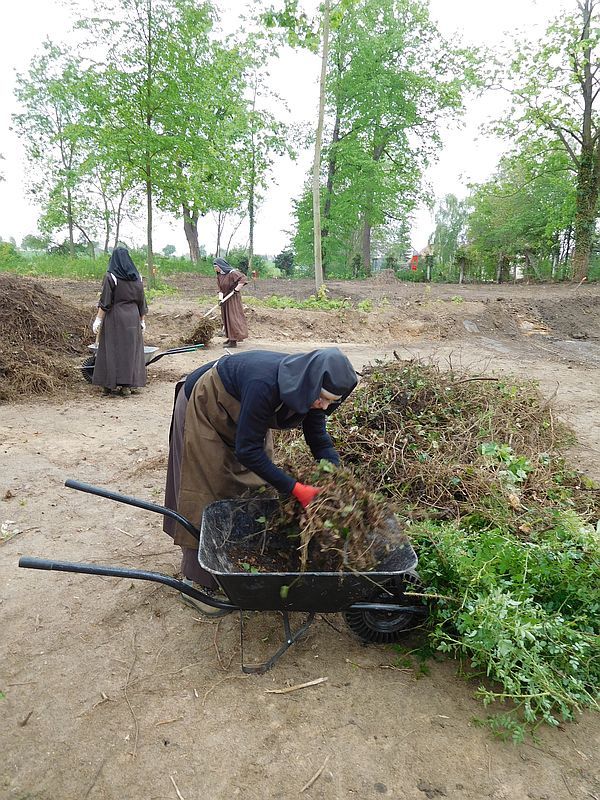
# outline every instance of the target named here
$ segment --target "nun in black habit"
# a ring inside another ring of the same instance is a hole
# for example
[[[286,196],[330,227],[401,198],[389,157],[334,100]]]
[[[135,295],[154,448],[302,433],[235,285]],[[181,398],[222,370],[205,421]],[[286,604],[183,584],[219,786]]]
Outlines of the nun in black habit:
[[[275,465],[272,460],[272,429],[302,428],[305,440],[316,460],[326,459],[339,465],[339,456],[326,429],[326,419],[352,391],[357,383],[357,376],[348,358],[337,348],[326,348],[294,355],[265,351],[251,351],[237,355],[226,355],[197,369],[177,385],[170,436],[165,504],[199,526],[204,508],[211,502],[240,496],[244,491],[269,484],[284,494],[292,494],[305,508],[318,493],[319,489],[301,483]],[[210,590],[217,588],[214,578],[199,567],[196,540],[171,518],[165,518],[163,528],[183,550],[182,570],[185,579]],[[219,616],[222,612],[193,601],[195,606],[206,613]]]
[[[97,351],[92,381],[94,385],[102,386],[106,395],[119,386],[122,395],[127,395],[146,384],[146,371],[143,336],[147,308],[142,279],[126,247],[116,247],[110,258],[108,269],[103,281],[96,317],[92,327],[94,333],[99,334]]]

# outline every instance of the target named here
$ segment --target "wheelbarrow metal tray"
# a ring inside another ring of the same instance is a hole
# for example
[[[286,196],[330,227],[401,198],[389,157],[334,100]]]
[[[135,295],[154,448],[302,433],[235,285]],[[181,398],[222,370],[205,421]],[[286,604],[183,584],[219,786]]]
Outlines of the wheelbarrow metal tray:
[[[148,364],[148,363],[159,349],[157,346],[150,346],[144,345],[144,355],[145,363]],[[87,346],[87,348],[93,351],[94,355],[97,355],[98,345],[94,343]]]
[[[386,537],[387,553],[375,571],[363,572],[251,572],[239,570],[239,545],[251,544],[254,553],[259,553],[265,527],[264,519],[274,514],[278,506],[278,500],[260,498],[249,500],[225,500],[214,502],[205,508],[202,519],[198,557],[200,566],[216,578],[231,601],[241,609],[263,611],[279,610],[330,613],[341,611],[371,596],[377,587],[415,568],[418,558],[406,536],[397,533],[398,545],[391,549]],[[291,543],[282,536],[282,547],[289,549]],[[396,525],[393,516],[390,525]]]

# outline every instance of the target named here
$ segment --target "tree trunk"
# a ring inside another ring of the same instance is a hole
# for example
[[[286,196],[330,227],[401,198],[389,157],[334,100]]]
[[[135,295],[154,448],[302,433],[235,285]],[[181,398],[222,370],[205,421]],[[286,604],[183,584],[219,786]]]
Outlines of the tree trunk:
[[[120,230],[122,214],[122,208],[124,201],[125,196],[125,192],[121,192],[120,198],[115,217],[115,232],[114,247],[115,249],[118,245],[120,234]]]
[[[155,288],[156,274],[153,262],[153,238],[152,233],[153,219],[152,196],[152,185],[151,178],[150,165],[148,162],[147,167],[146,192],[147,204],[147,253],[148,275],[149,283],[151,288]]]
[[[199,259],[200,249],[199,251],[198,233],[197,222],[198,224],[199,212],[188,207],[182,203],[182,209],[184,225],[184,230],[188,244],[190,255],[190,259],[192,263],[197,264]]]
[[[363,267],[366,278],[371,276],[371,226],[367,220],[365,219],[362,226],[361,237],[361,250]]]
[[[573,279],[579,282],[587,277],[596,223],[599,185],[599,157],[600,149],[597,142],[598,131],[594,135],[593,104],[597,91],[594,86],[594,77],[598,67],[593,62],[590,30],[595,1],[586,0],[578,3],[583,17],[583,24],[580,41],[585,43],[582,55],[583,74],[580,78],[583,98],[583,115],[581,137],[581,149],[578,165],[575,222],[575,248],[573,256]]]
[[[584,143],[580,158],[577,180],[576,213],[574,226],[575,238],[575,247],[573,255],[573,280],[579,282],[587,276],[594,237],[596,223],[599,186],[598,148],[586,148]]]
[[[151,154],[146,150],[146,187],[147,209],[147,257],[149,281],[151,288],[155,287],[156,272],[153,262],[153,243],[152,239],[153,213],[152,204],[153,194]],[[151,93],[151,89],[153,78],[152,65],[153,43],[152,31],[153,29],[152,0],[147,0],[147,36],[146,59],[146,116],[145,121],[149,134],[152,126]]]
[[[553,244],[551,254],[551,280],[555,281],[560,257],[560,233],[556,232],[553,237]]]
[[[321,240],[320,189],[321,146],[324,116],[326,80],[329,42],[329,29],[331,0],[325,0],[323,15],[323,32],[322,37],[323,41],[320,81],[319,108],[315,144],[312,183],[314,248],[315,274],[317,292],[323,284],[323,274]]]
[[[502,283],[503,275],[503,270],[504,254],[500,253],[497,260],[496,277],[496,283]]]
[[[72,197],[70,189],[67,189],[67,218],[69,233],[69,251],[71,258],[75,258],[74,231],[73,213],[72,206]]]
[[[255,201],[256,181],[256,153],[255,130],[254,131],[258,76],[255,72],[254,89],[252,108],[251,149],[251,155],[249,185],[248,207],[249,225],[248,262],[248,275],[252,274],[254,250]]]
[[[323,272],[325,277],[330,256],[327,237],[329,236],[331,219],[331,204],[333,192],[333,186],[337,165],[335,147],[339,139],[340,125],[340,119],[339,110],[336,109],[336,114],[328,159],[328,164],[327,179],[323,215],[323,220],[321,232],[322,241],[323,263]]]
[[[535,255],[530,249],[525,249],[523,254],[527,265],[528,277],[530,271],[532,273],[535,280],[538,281],[543,280],[537,268],[536,262]],[[554,265],[553,268],[554,271]]]
[[[106,195],[104,191],[102,191],[102,196],[104,208],[104,214],[103,212],[104,222],[104,226],[105,234],[104,241],[103,252],[107,254],[108,253],[110,234],[110,210]]]
[[[255,212],[255,153],[253,148],[251,158],[251,167],[250,190],[248,203],[249,225],[249,243],[248,250],[249,254],[248,261],[248,274],[252,275],[252,269],[254,250],[254,226],[255,220],[254,216]]]
[[[224,212],[219,211],[217,215],[217,237],[216,246],[215,257],[220,257],[221,243],[221,237],[225,222],[225,216]]]
[[[462,258],[459,261],[459,278],[458,282],[461,286],[464,282],[465,264],[465,260],[466,259]]]
[[[364,273],[368,278],[371,274],[371,237],[372,227],[370,219],[370,211],[372,207],[372,197],[370,196],[365,202],[365,206],[362,217],[361,246]],[[373,147],[373,161],[378,162],[381,158],[385,149],[385,143],[381,141]]]

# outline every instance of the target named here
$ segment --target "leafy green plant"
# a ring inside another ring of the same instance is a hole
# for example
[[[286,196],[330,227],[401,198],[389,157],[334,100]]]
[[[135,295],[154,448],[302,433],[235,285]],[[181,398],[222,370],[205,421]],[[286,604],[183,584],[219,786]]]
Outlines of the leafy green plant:
[[[494,442],[490,443],[486,442],[481,444],[480,449],[481,453],[485,456],[493,463],[499,463],[504,468],[500,470],[500,475],[510,483],[519,484],[524,482],[533,468],[529,460],[523,456],[516,456],[511,447],[505,444],[500,445]],[[547,454],[543,454],[543,458],[547,461],[548,457]]]
[[[319,310],[323,311],[340,310],[350,308],[350,302],[346,299],[328,299],[327,297],[312,295],[308,299],[299,301],[289,297],[275,295],[263,299],[247,296],[243,299],[248,305],[281,309],[290,308],[294,308],[306,310]]]
[[[500,530],[466,530],[460,526],[429,523],[413,526],[411,536],[419,553],[421,577],[430,593],[438,597],[431,605],[431,642],[441,651],[469,661],[471,668],[481,672],[489,682],[480,686],[477,693],[486,705],[497,702],[511,705],[507,715],[490,721],[492,728],[518,738],[523,734],[525,724],[549,723],[556,726],[560,719],[572,719],[576,712],[587,706],[598,708],[598,694],[600,690],[600,589],[599,532],[571,512],[557,512],[553,528],[527,542]]]
[[[171,296],[179,294],[178,289],[165,283],[162,283],[157,286],[146,290],[145,291],[146,300],[150,303],[154,300],[160,297]]]

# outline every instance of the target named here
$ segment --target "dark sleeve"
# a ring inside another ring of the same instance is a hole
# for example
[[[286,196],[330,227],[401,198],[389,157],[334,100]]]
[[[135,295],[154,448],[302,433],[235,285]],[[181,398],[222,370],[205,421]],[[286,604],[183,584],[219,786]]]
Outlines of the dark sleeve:
[[[138,307],[140,316],[141,317],[145,316],[148,312],[148,308],[145,296],[144,288],[142,282],[141,289],[141,297],[138,303]]]
[[[99,302],[97,306],[106,312],[111,310],[114,300],[114,283],[107,273],[104,278]]]
[[[317,461],[325,459],[337,465],[341,462],[332,440],[326,429],[326,416],[324,410],[312,409],[307,414],[302,424],[305,439],[314,457]]]
[[[244,387],[236,433],[235,454],[239,462],[262,478],[282,493],[291,493],[296,480],[279,468],[270,460],[265,451],[265,437],[267,433],[279,399],[273,387],[262,381],[251,381]]]

